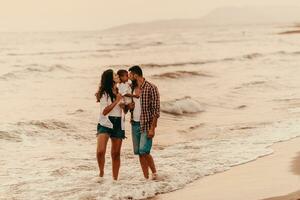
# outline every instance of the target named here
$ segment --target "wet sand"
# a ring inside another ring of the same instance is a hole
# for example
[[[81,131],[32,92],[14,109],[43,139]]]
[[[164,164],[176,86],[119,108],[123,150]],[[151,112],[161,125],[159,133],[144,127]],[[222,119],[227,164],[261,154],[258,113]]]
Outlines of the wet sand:
[[[300,34],[300,30],[294,30],[290,31],[287,31],[279,33],[280,34]]]
[[[264,200],[299,200],[300,198],[300,191],[298,191],[287,195],[275,197],[266,199]]]
[[[300,200],[300,190],[296,191],[298,192],[289,193],[291,194],[276,197],[268,198],[264,200]],[[300,154],[299,152],[297,157],[295,157],[295,158],[292,165],[292,171],[296,174],[300,175]]]
[[[171,193],[158,196],[157,199],[162,200],[171,200],[187,199],[192,200],[196,199],[215,200],[238,200],[242,199],[253,200],[265,199],[270,200],[296,200],[300,198],[300,191],[298,191],[300,187],[300,153],[300,138],[297,138],[290,141],[279,143],[272,146],[274,153],[270,155],[249,163],[232,168],[231,170],[201,179],[189,185],[183,189]]]
[[[296,30],[291,30],[280,32],[279,34],[283,35],[288,34],[300,34],[300,25],[298,24],[297,24],[291,28],[294,28]]]

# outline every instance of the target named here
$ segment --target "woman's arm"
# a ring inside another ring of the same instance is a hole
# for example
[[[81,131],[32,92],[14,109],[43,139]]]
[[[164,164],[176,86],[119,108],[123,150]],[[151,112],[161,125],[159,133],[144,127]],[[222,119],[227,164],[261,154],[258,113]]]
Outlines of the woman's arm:
[[[116,97],[115,101],[111,104],[104,108],[103,113],[103,115],[107,115],[120,101],[122,99],[122,95],[121,94],[117,94]]]

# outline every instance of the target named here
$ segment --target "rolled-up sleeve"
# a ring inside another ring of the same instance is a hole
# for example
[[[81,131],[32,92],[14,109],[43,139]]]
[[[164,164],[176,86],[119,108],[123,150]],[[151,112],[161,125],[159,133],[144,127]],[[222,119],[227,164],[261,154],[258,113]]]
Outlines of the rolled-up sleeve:
[[[152,111],[154,117],[155,115],[158,119],[160,116],[160,97],[158,89],[156,86],[153,86],[150,91],[151,91],[152,103]]]

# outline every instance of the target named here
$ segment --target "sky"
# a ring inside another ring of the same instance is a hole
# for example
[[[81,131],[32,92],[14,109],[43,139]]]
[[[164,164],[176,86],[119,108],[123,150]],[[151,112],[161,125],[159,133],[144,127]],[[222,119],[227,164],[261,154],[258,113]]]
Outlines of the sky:
[[[0,31],[26,31],[37,30],[41,31],[46,30],[99,30],[119,25],[136,22],[143,22],[164,19],[195,18],[200,18],[216,8],[227,6],[280,6],[285,5],[300,6],[300,0],[204,0],[0,0]]]

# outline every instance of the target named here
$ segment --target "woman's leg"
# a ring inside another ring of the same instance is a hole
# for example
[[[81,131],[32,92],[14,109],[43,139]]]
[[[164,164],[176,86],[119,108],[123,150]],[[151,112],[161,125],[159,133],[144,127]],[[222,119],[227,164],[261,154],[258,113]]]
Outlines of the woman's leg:
[[[118,179],[118,177],[120,166],[120,156],[122,141],[122,139],[115,138],[111,138],[112,145],[111,148],[112,165],[112,167],[113,179],[116,180]]]
[[[109,135],[107,134],[98,134],[97,139],[97,152],[96,154],[98,163],[99,171],[100,171],[99,176],[103,178],[104,172],[105,156],[107,144],[109,137]]]

